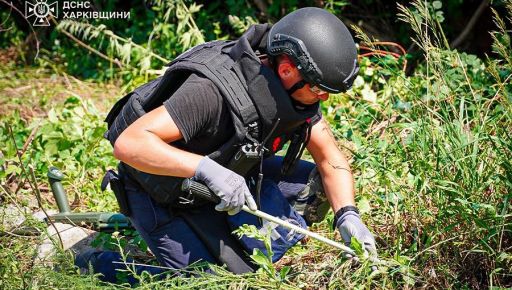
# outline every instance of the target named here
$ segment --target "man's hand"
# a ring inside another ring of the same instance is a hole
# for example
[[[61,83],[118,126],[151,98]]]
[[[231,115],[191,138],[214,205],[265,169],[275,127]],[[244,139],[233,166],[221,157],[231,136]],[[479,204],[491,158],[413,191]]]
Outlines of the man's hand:
[[[371,256],[376,256],[377,253],[375,244],[375,240],[373,235],[363,223],[360,218],[359,214],[354,210],[349,210],[339,215],[337,212],[336,216],[337,218],[336,225],[346,245],[349,246],[351,242],[351,237],[355,237],[364,244],[365,249],[369,252]]]
[[[256,210],[257,206],[247,186],[243,177],[232,171],[222,166],[208,157],[206,155],[199,163],[194,177],[198,180],[203,181],[222,201],[214,208],[219,211],[228,211],[228,214],[233,215],[239,212],[245,203],[252,210]]]

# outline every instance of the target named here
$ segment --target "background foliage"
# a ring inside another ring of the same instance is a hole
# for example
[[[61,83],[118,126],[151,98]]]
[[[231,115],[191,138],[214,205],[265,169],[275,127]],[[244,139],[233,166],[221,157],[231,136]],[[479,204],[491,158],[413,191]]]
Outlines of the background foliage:
[[[55,207],[46,184],[46,170],[51,165],[60,167],[66,174],[65,185],[77,211],[116,210],[113,194],[99,190],[99,180],[106,169],[116,166],[110,146],[102,137],[105,127],[103,120],[113,102],[130,89],[157,76],[165,64],[187,48],[207,40],[236,38],[252,23],[275,20],[292,10],[304,6],[323,6],[353,25],[364,51],[399,51],[376,44],[375,39],[396,41],[408,48],[406,56],[370,54],[360,59],[361,70],[352,90],[345,94],[335,95],[322,104],[325,118],[330,122],[340,146],[350,158],[356,180],[357,202],[366,223],[376,235],[382,264],[378,272],[371,272],[369,263],[353,267],[336,251],[313,241],[295,248],[275,266],[260,258],[264,271],[237,276],[218,268],[219,275],[199,275],[193,278],[176,278],[160,281],[148,276],[141,276],[140,288],[220,288],[376,288],[512,288],[511,190],[512,186],[512,103],[510,32],[512,5],[509,1],[497,1],[480,16],[478,28],[459,47],[463,52],[454,49],[452,40],[461,35],[457,25],[481,3],[476,1],[397,2],[368,0],[352,3],[341,1],[229,1],[225,3],[201,1],[107,1],[94,4],[99,11],[130,10],[132,18],[128,22],[117,20],[82,22],[60,21],[57,26],[32,33],[12,10],[2,9],[0,89],[0,174],[2,207],[12,203],[32,224],[44,231],[45,225],[32,219],[29,214],[37,208],[29,177],[23,170],[33,167],[44,207]],[[32,262],[39,239],[16,235],[3,223],[0,239],[0,288],[111,288],[93,276],[79,276],[67,253],[58,254],[59,271]],[[341,239],[330,228],[332,212],[325,222],[313,226],[315,230],[336,239]],[[38,58],[34,60],[34,34],[41,43]],[[477,39],[488,39],[488,47],[474,47]],[[483,31],[490,23],[494,32]]]

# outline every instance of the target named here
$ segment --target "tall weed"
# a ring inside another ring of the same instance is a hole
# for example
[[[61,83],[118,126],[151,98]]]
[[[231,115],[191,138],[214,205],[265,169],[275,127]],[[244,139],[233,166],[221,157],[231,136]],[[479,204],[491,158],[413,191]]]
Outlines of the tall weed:
[[[420,276],[413,279],[415,286],[427,285],[445,288],[510,286],[512,274],[512,210],[510,204],[512,189],[510,180],[512,152],[512,124],[510,71],[510,49],[504,48],[511,43],[504,22],[495,16],[500,28],[494,34],[497,57],[482,61],[475,56],[450,50],[442,30],[439,19],[423,1],[416,1],[408,8],[400,5],[400,19],[409,23],[417,35],[414,40],[424,53],[425,61],[411,77],[406,77],[385,58],[373,63],[363,60],[361,79],[356,81],[352,100],[340,96],[338,101],[347,101],[346,105],[325,104],[324,109],[329,113],[339,136],[350,141],[343,144],[352,154],[359,194],[358,203],[368,221],[378,235],[381,253],[395,259],[403,269],[410,267],[417,270]]]

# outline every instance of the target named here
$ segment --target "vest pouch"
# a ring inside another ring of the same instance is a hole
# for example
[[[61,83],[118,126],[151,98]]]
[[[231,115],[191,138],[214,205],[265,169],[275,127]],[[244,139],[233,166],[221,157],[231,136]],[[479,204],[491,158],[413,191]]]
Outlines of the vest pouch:
[[[229,162],[227,168],[243,176],[247,176],[254,167],[259,163],[261,159],[256,149],[256,145],[252,144],[245,144],[240,146]]]
[[[271,240],[271,245],[273,253],[272,262],[275,262],[282,258],[286,251],[292,247],[298,242],[303,239],[305,235],[265,220],[260,224],[258,217],[243,211],[233,216],[228,216],[228,223],[232,230],[235,230],[244,224],[253,225],[265,236],[269,235]],[[277,185],[272,180],[264,179],[262,184],[261,197],[261,211],[276,217],[305,229],[307,228],[306,222],[292,207],[283,195]],[[258,248],[266,255],[268,254],[263,242],[256,239],[243,236],[240,240],[243,247],[251,254],[254,248]]]
[[[118,174],[113,170],[108,170],[105,175],[102,181],[101,186],[102,191],[106,190],[107,185],[110,184],[110,188],[114,193],[119,206],[120,212],[121,213],[126,216],[129,216],[131,212],[129,207],[128,200],[124,187],[124,185],[121,180]]]

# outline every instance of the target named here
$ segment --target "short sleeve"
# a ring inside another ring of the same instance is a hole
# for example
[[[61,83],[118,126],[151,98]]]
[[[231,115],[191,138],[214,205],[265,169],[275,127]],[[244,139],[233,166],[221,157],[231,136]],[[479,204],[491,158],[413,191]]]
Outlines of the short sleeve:
[[[177,126],[184,138],[186,142],[199,135],[202,131],[206,130],[215,123],[215,118],[219,111],[223,101],[220,93],[212,81],[206,78],[192,74],[170,98],[164,102],[164,106]]]

